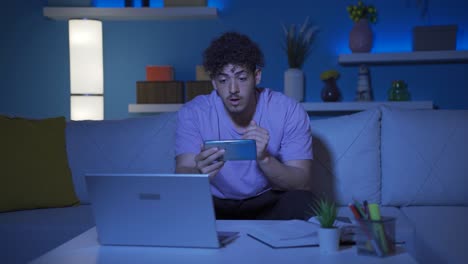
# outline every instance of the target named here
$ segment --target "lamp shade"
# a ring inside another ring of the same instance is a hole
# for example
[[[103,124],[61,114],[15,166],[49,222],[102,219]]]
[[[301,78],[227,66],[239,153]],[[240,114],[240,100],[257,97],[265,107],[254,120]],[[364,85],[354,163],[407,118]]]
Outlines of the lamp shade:
[[[103,94],[103,59],[102,36],[102,25],[101,21],[93,20],[69,20],[69,35],[70,57],[70,68],[71,94]]]
[[[69,21],[69,41],[70,63],[70,79],[71,101],[71,120],[82,120],[87,119],[96,120],[100,120],[104,119],[103,100],[103,54],[102,25],[101,21],[82,19],[73,19]]]
[[[81,95],[71,95],[71,120],[103,120],[104,116],[104,101],[103,96],[97,96],[89,95],[85,96]]]

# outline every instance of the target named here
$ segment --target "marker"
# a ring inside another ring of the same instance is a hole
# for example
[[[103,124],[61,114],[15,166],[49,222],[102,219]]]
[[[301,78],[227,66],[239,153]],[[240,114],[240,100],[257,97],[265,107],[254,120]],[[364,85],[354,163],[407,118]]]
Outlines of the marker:
[[[356,220],[360,219],[361,217],[355,206],[353,204],[349,203],[348,206],[352,212]]]
[[[380,243],[382,246],[384,252],[388,254],[388,248],[387,241],[384,230],[383,225],[380,223],[374,223],[375,229],[377,235],[380,239]],[[370,218],[373,221],[380,221],[381,219],[380,210],[378,204],[372,203],[368,205]]]

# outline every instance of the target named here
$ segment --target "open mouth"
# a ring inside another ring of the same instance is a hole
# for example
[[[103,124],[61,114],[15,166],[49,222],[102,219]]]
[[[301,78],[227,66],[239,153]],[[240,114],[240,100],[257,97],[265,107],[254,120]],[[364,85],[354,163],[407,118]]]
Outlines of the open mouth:
[[[231,105],[235,106],[239,105],[240,101],[240,98],[236,97],[233,97],[229,98],[229,103],[230,101]]]

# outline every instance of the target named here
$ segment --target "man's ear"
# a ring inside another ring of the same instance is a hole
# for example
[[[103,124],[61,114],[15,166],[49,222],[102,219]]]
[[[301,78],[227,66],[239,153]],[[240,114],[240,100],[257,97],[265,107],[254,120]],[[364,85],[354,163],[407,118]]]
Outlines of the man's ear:
[[[259,85],[260,81],[261,81],[262,71],[261,69],[256,69],[255,72],[255,76],[256,86]]]
[[[213,85],[214,90],[217,90],[216,83],[214,79],[212,79],[211,81],[212,83],[212,87]]]

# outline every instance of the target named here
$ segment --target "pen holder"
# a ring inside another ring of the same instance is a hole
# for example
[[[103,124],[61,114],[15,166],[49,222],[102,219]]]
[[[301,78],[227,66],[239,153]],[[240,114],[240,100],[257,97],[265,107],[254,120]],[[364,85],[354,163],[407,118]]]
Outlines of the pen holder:
[[[382,220],[372,220],[360,219],[356,221],[358,225],[356,229],[355,237],[357,252],[358,255],[367,255],[383,257],[391,255],[395,253],[395,217],[382,217]]]

